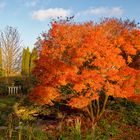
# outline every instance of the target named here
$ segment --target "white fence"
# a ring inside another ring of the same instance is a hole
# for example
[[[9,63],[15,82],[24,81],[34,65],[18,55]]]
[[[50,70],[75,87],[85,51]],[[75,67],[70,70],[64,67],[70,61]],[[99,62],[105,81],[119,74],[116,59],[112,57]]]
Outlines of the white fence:
[[[19,94],[21,91],[21,86],[8,86],[8,95],[10,95]]]

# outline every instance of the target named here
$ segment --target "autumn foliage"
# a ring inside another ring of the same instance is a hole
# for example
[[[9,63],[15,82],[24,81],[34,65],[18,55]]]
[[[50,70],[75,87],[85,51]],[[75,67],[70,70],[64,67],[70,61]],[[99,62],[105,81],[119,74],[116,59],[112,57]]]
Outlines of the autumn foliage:
[[[124,21],[116,19],[106,19],[98,23],[89,22],[87,23],[73,23],[69,21],[56,21],[52,23],[51,28],[47,33],[42,34],[42,37],[38,40],[37,44],[39,47],[39,58],[36,63],[37,63],[35,68],[33,72],[39,83],[32,91],[30,95],[30,99],[40,104],[47,104],[52,105],[53,101],[59,101],[64,98],[61,88],[68,85],[71,91],[70,93],[65,94],[65,97],[68,95],[67,101],[67,105],[73,108],[81,109],[88,113],[90,117],[93,117],[92,110],[94,107],[94,103],[97,107],[96,116],[100,117],[105,107],[109,95],[119,98],[136,99],[139,103],[140,95],[140,74],[140,70],[132,65],[134,61],[135,56],[140,52],[140,31],[134,23],[128,20]],[[99,102],[102,96],[104,102]]]

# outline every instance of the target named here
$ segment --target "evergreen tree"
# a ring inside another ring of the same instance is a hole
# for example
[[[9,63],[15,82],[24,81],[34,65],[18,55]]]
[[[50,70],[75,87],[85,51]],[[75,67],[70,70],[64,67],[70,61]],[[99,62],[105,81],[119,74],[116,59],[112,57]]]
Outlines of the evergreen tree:
[[[0,46],[0,77],[1,77],[3,73],[2,68],[2,50]]]
[[[33,48],[32,52],[30,56],[30,64],[29,62],[30,73],[31,73],[35,66],[35,61],[38,57],[38,53],[37,48]]]
[[[23,76],[25,73],[25,55],[26,49],[24,48],[22,52],[22,60],[21,73]]]
[[[29,48],[28,46],[25,50],[25,48],[23,49],[22,58],[22,73],[21,71],[22,75],[29,75],[29,68],[30,54]]]
[[[28,76],[29,72],[29,67],[30,55],[30,51],[28,46],[26,50],[26,55],[25,66],[25,70]]]

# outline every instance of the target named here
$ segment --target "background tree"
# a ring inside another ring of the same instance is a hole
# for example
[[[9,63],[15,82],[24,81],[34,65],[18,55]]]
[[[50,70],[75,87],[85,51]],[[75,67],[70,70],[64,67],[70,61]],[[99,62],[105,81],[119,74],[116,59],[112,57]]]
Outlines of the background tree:
[[[0,77],[1,77],[3,73],[2,70],[2,49],[0,47]]]
[[[4,30],[0,32],[0,46],[2,49],[2,63],[3,63],[2,65],[4,73],[6,77],[10,77],[16,75],[19,71],[20,73],[21,55],[21,41],[19,33],[17,29],[18,28],[12,28],[14,27],[7,26]]]
[[[107,19],[97,24],[93,24],[92,22],[79,24],[63,21],[53,22],[51,28],[48,33],[42,35],[42,39],[39,40],[40,47],[39,58],[37,61],[36,66],[34,70],[34,74],[39,82],[38,86],[35,87],[30,95],[30,99],[38,103],[51,105],[54,103],[51,101],[61,101],[61,99],[65,99],[68,106],[82,110],[86,116],[90,118],[92,123],[98,122],[103,113],[109,96],[120,98],[132,99],[134,97],[140,100],[140,82],[138,82],[138,78],[140,74],[140,70],[138,70],[131,66],[134,60],[134,58],[140,51],[140,31],[134,23],[129,21],[125,21],[114,19]],[[63,92],[62,87],[68,87],[68,89],[65,93],[65,98],[63,98],[64,93]]]
[[[22,72],[21,70],[22,75],[29,75],[29,70],[30,56],[30,51],[28,46],[26,49],[24,47],[22,54]]]
[[[21,74],[24,75],[25,73],[25,61],[26,55],[25,57],[26,50],[27,49],[23,48],[22,55],[22,61],[21,70]]]
[[[36,47],[34,48],[33,49],[30,56],[30,61],[29,65],[30,71],[29,69],[30,73],[31,73],[35,66],[35,60],[39,59],[38,58],[38,51]]]

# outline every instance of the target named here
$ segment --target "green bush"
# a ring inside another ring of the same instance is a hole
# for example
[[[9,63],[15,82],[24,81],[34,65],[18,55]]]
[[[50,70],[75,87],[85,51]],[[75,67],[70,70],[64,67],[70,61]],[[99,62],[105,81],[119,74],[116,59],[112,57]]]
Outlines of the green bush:
[[[0,84],[0,95],[7,95],[8,94],[7,85],[3,83],[4,84]]]
[[[140,105],[137,104],[129,101],[125,101],[124,105],[126,108],[124,111],[123,117],[123,121],[127,124],[131,125],[140,126]]]
[[[24,77],[18,78],[14,80],[15,84],[16,85],[20,85],[21,86],[21,90],[23,94],[27,95],[37,83],[36,79],[32,76],[28,77]]]

